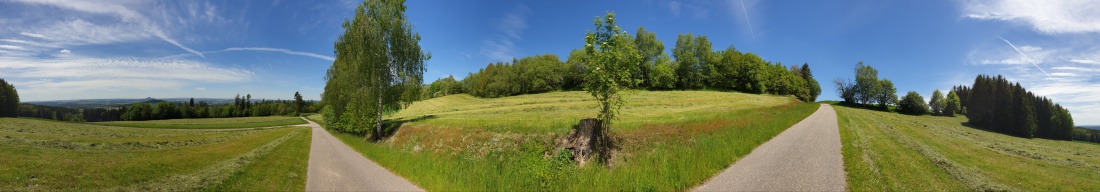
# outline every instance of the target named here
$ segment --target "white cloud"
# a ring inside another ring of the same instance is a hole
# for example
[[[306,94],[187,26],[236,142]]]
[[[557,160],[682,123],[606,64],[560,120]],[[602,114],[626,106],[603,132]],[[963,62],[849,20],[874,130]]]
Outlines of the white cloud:
[[[1045,0],[1041,1],[1027,0],[977,0],[975,1],[964,1],[964,15],[970,18],[984,20],[1001,20],[1026,25],[1040,32],[1050,34],[1075,33],[1085,33],[1100,32],[1100,3],[1093,0]]]
[[[26,50],[26,49],[20,46],[8,45],[0,45],[0,49],[18,50]]]
[[[1100,72],[1100,68],[1090,68],[1072,67],[1068,67],[1062,66],[1064,67],[1053,67],[1050,69],[1055,70],[1073,71],[1080,72]]]
[[[1100,65],[1100,61],[1087,59],[1071,59],[1070,62],[1084,64],[1089,64]]]
[[[1051,76],[1060,77],[1076,77],[1081,76],[1073,73],[1069,73],[1059,72],[1057,73],[1052,73],[1048,74]]]
[[[481,53],[493,61],[503,61],[508,62],[515,58],[517,58],[512,53],[515,48],[514,44],[511,40],[503,39],[498,39],[494,40],[488,40],[483,42]]]
[[[79,80],[120,78],[139,79],[153,79],[187,81],[214,82],[240,82],[250,79],[253,73],[246,70],[216,67],[202,62],[186,60],[162,59],[118,58],[67,58],[45,59],[31,59],[0,57],[0,69],[13,72],[12,77],[19,78],[44,79],[60,79],[65,78]]]
[[[207,89],[204,87],[196,87],[193,89],[200,91],[204,91]]]
[[[480,52],[493,61],[509,61],[515,57],[516,48],[515,41],[519,41],[523,39],[522,34],[523,30],[528,27],[525,17],[530,8],[526,6],[521,5],[517,8],[513,9],[494,21],[492,25],[502,33],[493,38],[483,41],[483,45]]]
[[[19,34],[30,37],[40,38],[43,39],[47,38],[46,36],[39,34],[32,33],[26,32],[20,32]]]
[[[102,44],[139,41],[155,37],[178,47],[188,52],[204,57],[201,52],[196,51],[171,38],[163,26],[173,26],[169,23],[157,24],[146,15],[161,16],[167,18],[164,7],[150,7],[149,2],[141,1],[74,1],[52,0],[20,0],[19,2],[31,5],[38,5],[70,10],[93,15],[106,15],[115,17],[122,22],[116,23],[105,22],[101,23],[90,22],[78,18],[84,18],[76,15],[78,19],[71,19],[75,15],[59,15],[60,19],[45,22],[50,24],[34,24],[29,26],[47,26],[32,29],[19,33],[26,36],[49,40],[54,44],[67,45]],[[138,10],[145,11],[149,13],[143,13]]]
[[[1033,52],[1042,50],[1042,48],[1041,47],[1025,45],[1024,46],[1020,46],[1019,49],[1024,52]]]
[[[59,53],[64,54],[70,54],[71,52],[71,50],[67,49],[63,49],[59,51]]]

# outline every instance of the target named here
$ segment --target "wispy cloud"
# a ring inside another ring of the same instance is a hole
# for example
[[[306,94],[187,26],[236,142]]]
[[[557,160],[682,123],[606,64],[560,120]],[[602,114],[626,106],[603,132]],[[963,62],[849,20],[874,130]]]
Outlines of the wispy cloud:
[[[1043,73],[1047,75],[1050,78],[1054,78],[1050,76],[1052,75],[1048,73],[1040,67],[1038,65],[1036,62],[1032,60],[1026,55],[1024,53],[1020,48],[1018,48],[1009,41],[1008,40],[1003,38],[1004,37],[996,36],[1010,46],[1018,53],[1029,63],[1030,63],[1038,69]]]
[[[229,21],[217,15],[218,8],[207,2],[202,2],[204,6],[193,6],[185,11],[194,13],[201,10],[199,14],[181,15],[173,12],[178,10],[166,8],[159,3],[176,3],[172,2],[123,1],[74,1],[52,0],[14,0],[29,6],[40,6],[65,10],[74,12],[57,15],[35,23],[24,23],[26,27],[14,28],[20,35],[36,38],[35,43],[55,48],[59,47],[94,44],[92,45],[137,42],[152,39],[157,39],[170,44],[190,53],[203,57],[202,53],[184,44],[172,35],[172,31],[186,28],[195,22],[227,24]],[[103,20],[88,20],[83,18],[102,18],[106,16],[113,19]],[[179,2],[195,5],[200,2]]]
[[[0,49],[4,49],[17,50],[25,50],[25,48],[19,46],[9,45],[0,45]]]
[[[170,59],[116,58],[60,57],[51,59],[37,59],[0,56],[0,69],[19,89],[21,97],[31,100],[43,100],[68,95],[86,95],[90,93],[119,92],[142,90],[175,90],[197,82],[216,83],[223,83],[244,82],[249,80],[255,75],[251,71],[233,68],[219,67],[208,63],[192,60]]]
[[[221,50],[213,51],[205,51],[199,53],[207,54],[220,53],[224,52],[239,51],[259,51],[276,52],[288,54],[292,55],[307,56],[330,61],[334,61],[335,57],[313,53],[297,51],[279,48],[259,47],[232,47]],[[179,58],[191,55],[189,54],[181,54],[179,55],[174,55],[163,57],[161,58]]]
[[[1084,64],[1089,64],[1100,65],[1100,61],[1096,60],[1086,59],[1071,59],[1070,62]]]
[[[1048,34],[1100,32],[1100,4],[1093,0],[1047,0],[1043,1],[1025,0],[985,0],[983,1],[963,1],[964,15],[969,18],[984,20],[998,20],[1027,25],[1037,31]]]
[[[295,51],[284,49],[277,48],[257,47],[236,47],[234,48],[228,48],[221,51],[262,51],[279,52],[294,55],[306,56],[311,57],[332,61],[334,61],[335,57],[323,55],[313,53],[305,52]]]
[[[745,20],[747,25],[745,26],[749,29],[751,37],[755,38],[755,34],[753,31],[751,22],[749,18],[749,14],[748,13],[747,8],[744,3],[744,0],[739,0],[739,2],[740,4],[745,17]]]
[[[676,0],[672,1],[669,1],[666,6],[667,8],[674,17],[679,17],[681,13],[681,8],[682,3],[679,1],[674,1]]]
[[[171,59],[116,58],[86,58],[82,57],[47,59],[31,59],[0,57],[0,62],[6,65],[0,65],[0,69],[13,71],[12,77],[19,78],[57,79],[65,78],[82,79],[138,78],[172,80],[181,80],[207,82],[241,82],[251,78],[253,73],[247,70],[219,67],[203,62],[189,60]]]
[[[45,39],[46,37],[46,36],[39,34],[25,32],[21,32],[18,34],[30,37]]]
[[[516,48],[515,41],[519,41],[523,40],[522,31],[528,27],[525,16],[529,11],[528,7],[524,5],[519,5],[518,7],[506,13],[499,18],[493,21],[492,26],[501,32],[492,38],[484,41],[480,53],[493,61],[508,61],[516,57]]]

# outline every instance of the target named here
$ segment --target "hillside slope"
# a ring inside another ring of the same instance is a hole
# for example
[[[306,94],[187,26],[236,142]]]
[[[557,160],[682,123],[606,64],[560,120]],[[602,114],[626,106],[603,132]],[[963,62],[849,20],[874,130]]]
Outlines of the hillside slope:
[[[583,118],[594,118],[597,113],[597,103],[587,92],[569,91],[486,99],[463,94],[441,97],[414,103],[406,109],[385,117],[387,119],[422,119],[409,124],[460,127],[479,127],[502,132],[524,132],[533,133],[551,131],[569,131],[561,128],[569,128]],[[632,129],[642,125],[689,121],[713,118],[716,113],[737,110],[777,106],[791,103],[794,98],[729,92],[701,91],[637,91],[626,96],[626,104],[622,109],[615,127],[619,129]]]
[[[971,190],[1086,191],[1097,189],[1100,172],[1100,145],[1077,142],[1022,138],[966,127],[966,117],[913,116],[836,106],[840,126],[845,163],[850,191],[909,191],[944,190],[948,191]]]

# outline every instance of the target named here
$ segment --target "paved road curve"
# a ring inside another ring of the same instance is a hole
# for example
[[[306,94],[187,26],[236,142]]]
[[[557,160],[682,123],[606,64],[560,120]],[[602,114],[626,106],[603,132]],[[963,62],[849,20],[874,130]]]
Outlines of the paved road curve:
[[[358,153],[326,131],[319,125],[311,121],[307,120],[312,128],[312,141],[307,175],[306,191],[425,191],[405,179],[394,174]]]
[[[694,191],[846,191],[846,180],[844,171],[839,132],[836,114],[831,105],[823,104],[816,112],[755,149],[748,155],[702,185],[697,187]]]

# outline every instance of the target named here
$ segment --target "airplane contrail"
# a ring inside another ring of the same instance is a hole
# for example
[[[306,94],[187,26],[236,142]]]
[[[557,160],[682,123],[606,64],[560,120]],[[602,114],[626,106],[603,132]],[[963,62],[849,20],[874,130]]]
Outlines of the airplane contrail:
[[[1048,73],[1040,67],[1026,55],[1018,48],[1013,44],[1009,41],[998,35],[996,36],[1009,45],[1027,61],[1037,68],[1051,79],[1055,79]]]
[[[752,38],[755,39],[755,35],[751,25],[751,22],[747,13],[747,9],[744,4],[743,0],[741,0],[739,1],[742,6],[743,12],[745,16],[746,22],[748,25],[747,27],[749,28]]]

